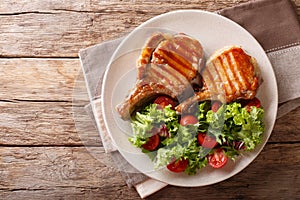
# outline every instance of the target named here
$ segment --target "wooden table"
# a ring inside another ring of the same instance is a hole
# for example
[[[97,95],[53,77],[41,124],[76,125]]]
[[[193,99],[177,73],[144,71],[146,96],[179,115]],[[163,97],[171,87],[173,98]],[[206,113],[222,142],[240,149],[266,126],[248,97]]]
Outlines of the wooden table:
[[[0,199],[140,199],[134,188],[128,188],[122,177],[118,171],[107,166],[93,156],[85,146],[89,146],[98,155],[104,154],[103,147],[96,130],[87,116],[83,115],[81,120],[86,121],[86,129],[82,135],[77,132],[73,115],[73,108],[81,108],[85,105],[85,101],[78,101],[75,106],[72,101],[73,89],[80,72],[80,62],[78,56],[78,50],[83,48],[125,35],[141,23],[159,14],[178,9],[201,9],[212,11],[236,5],[248,0],[175,0],[171,1],[159,0],[130,1],[114,0],[110,1],[102,0],[76,0],[72,1],[62,0],[25,0],[21,1],[1,0],[0,9],[0,72],[1,82],[0,103]],[[149,197],[149,199],[183,199],[187,197],[191,199],[293,199],[300,198],[300,107],[277,121],[270,139],[261,153],[253,163],[239,174],[223,182],[209,186],[197,188],[184,188],[169,186]],[[300,0],[294,0],[296,7],[300,19]]]

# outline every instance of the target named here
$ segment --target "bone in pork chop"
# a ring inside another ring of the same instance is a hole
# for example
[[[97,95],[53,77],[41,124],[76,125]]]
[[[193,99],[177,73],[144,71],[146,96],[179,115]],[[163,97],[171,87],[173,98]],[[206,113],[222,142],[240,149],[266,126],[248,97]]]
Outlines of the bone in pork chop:
[[[139,58],[137,62],[137,68],[138,72],[136,85],[125,101],[117,106],[117,110],[122,118],[125,120],[129,120],[132,113],[145,103],[149,102],[159,95],[167,95],[178,100],[186,98],[186,96],[191,96],[194,92],[190,85],[200,76],[199,71],[201,69],[203,60],[203,52],[201,44],[196,40],[191,37],[184,34],[176,34],[174,35],[162,33],[155,34],[147,40],[142,50]]]
[[[186,100],[180,104],[175,108],[177,112],[181,113],[188,110],[193,104],[206,100],[218,100],[224,103],[228,103],[238,99],[250,99],[254,98],[259,85],[260,77],[259,69],[255,58],[248,55],[240,47],[232,46],[231,47],[227,47],[218,51],[208,59],[206,66],[201,73],[203,81],[203,88],[192,97]]]

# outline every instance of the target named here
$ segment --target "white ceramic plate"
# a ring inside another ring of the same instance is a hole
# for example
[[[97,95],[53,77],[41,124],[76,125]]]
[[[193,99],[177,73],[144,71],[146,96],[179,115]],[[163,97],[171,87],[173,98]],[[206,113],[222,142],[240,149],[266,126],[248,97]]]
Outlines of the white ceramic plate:
[[[128,162],[138,170],[153,178],[172,185],[192,187],[193,186],[204,186],[222,181],[238,173],[251,163],[263,148],[269,137],[273,128],[277,112],[277,86],[275,76],[271,65],[264,51],[260,45],[251,34],[231,20],[216,14],[204,11],[196,10],[181,10],[168,13],[155,17],[144,23],[137,28],[128,35],[119,46],[112,57],[104,78],[104,82],[102,90],[102,106],[105,124],[117,148]],[[128,142],[128,138],[131,133],[131,129],[129,123],[120,119],[118,114],[115,110],[116,105],[124,100],[130,89],[134,87],[136,76],[135,65],[141,49],[145,42],[146,38],[156,31],[181,32],[190,35],[201,42],[207,59],[212,53],[221,48],[228,45],[239,45],[249,54],[257,59],[264,82],[259,89],[258,95],[265,110],[265,131],[262,144],[258,146],[254,151],[247,153],[239,157],[236,162],[230,162],[224,167],[220,169],[214,169],[207,167],[199,171],[196,175],[190,176],[183,173],[179,174],[173,173],[163,169],[157,171],[153,170],[153,164],[146,154],[141,153],[140,149],[134,147]]]

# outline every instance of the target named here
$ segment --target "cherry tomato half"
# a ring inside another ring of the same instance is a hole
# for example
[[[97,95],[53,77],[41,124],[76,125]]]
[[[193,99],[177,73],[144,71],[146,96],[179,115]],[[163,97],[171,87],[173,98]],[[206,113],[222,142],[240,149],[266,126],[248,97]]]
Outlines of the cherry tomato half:
[[[182,159],[176,160],[167,165],[168,170],[169,170],[173,172],[179,173],[185,171],[185,170],[187,167],[189,162],[188,159],[180,158]]]
[[[214,101],[212,104],[212,108],[211,108],[213,112],[217,112],[220,107],[221,107],[222,103],[219,101]]]
[[[245,107],[249,113],[251,110],[251,106],[256,106],[254,107],[260,108],[261,107],[261,103],[259,99],[255,97],[256,98],[254,98],[249,101]]]
[[[154,100],[154,104],[158,104],[159,105],[163,108],[164,108],[169,105],[171,104],[171,108],[174,109],[175,109],[175,102],[170,98],[166,96],[160,96],[158,97]]]
[[[158,146],[160,142],[160,138],[158,134],[156,134],[154,135],[149,138],[148,139],[146,143],[142,145],[143,148],[149,151],[151,151],[155,150]]]
[[[193,115],[184,115],[180,120],[180,125],[184,126],[198,123],[198,119]]]
[[[215,138],[215,137],[207,135],[206,133],[198,133],[197,139],[199,144],[200,145],[205,148],[211,149],[215,147],[218,144]]]
[[[213,167],[214,168],[220,168],[224,166],[227,162],[228,161],[228,157],[225,154],[224,150],[221,148],[217,148],[219,149],[215,149],[213,153],[208,155],[208,161],[209,165]]]

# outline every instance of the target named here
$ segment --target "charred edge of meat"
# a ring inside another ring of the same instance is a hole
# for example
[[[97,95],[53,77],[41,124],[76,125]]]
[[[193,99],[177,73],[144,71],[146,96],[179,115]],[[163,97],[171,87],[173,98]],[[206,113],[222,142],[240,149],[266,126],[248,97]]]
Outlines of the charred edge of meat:
[[[149,105],[149,104],[153,103],[156,98],[162,95],[166,96],[174,100],[175,104],[176,102],[176,100],[175,100],[171,97],[165,94],[161,93],[158,93],[154,94],[154,93],[150,96],[149,96],[146,98],[142,100],[137,104],[133,108],[130,112],[130,113],[127,118],[124,119],[128,120],[131,119],[136,113],[137,112],[138,112],[145,108],[145,105]]]
[[[191,97],[186,99],[183,101],[179,103],[180,104],[176,106],[175,109],[178,114],[184,113],[188,113],[192,111],[194,108],[194,106],[200,104],[198,103],[203,101],[210,100],[217,100],[217,98],[215,98],[213,99],[211,95],[208,91],[209,90],[203,90],[202,88],[202,90]],[[201,101],[198,100],[201,99]]]
[[[137,86],[123,103],[117,105],[116,109],[120,115],[123,120],[130,120],[131,116],[138,110],[150,103],[157,97],[161,95],[165,95],[168,96],[173,99],[176,100],[176,96],[174,96],[173,92],[164,86],[160,84],[154,83],[150,83],[146,84],[137,84]]]
[[[198,72],[197,72],[196,76],[192,81],[191,79],[191,84],[194,90],[194,92],[200,92],[200,91],[203,87],[203,82],[201,74]]]

